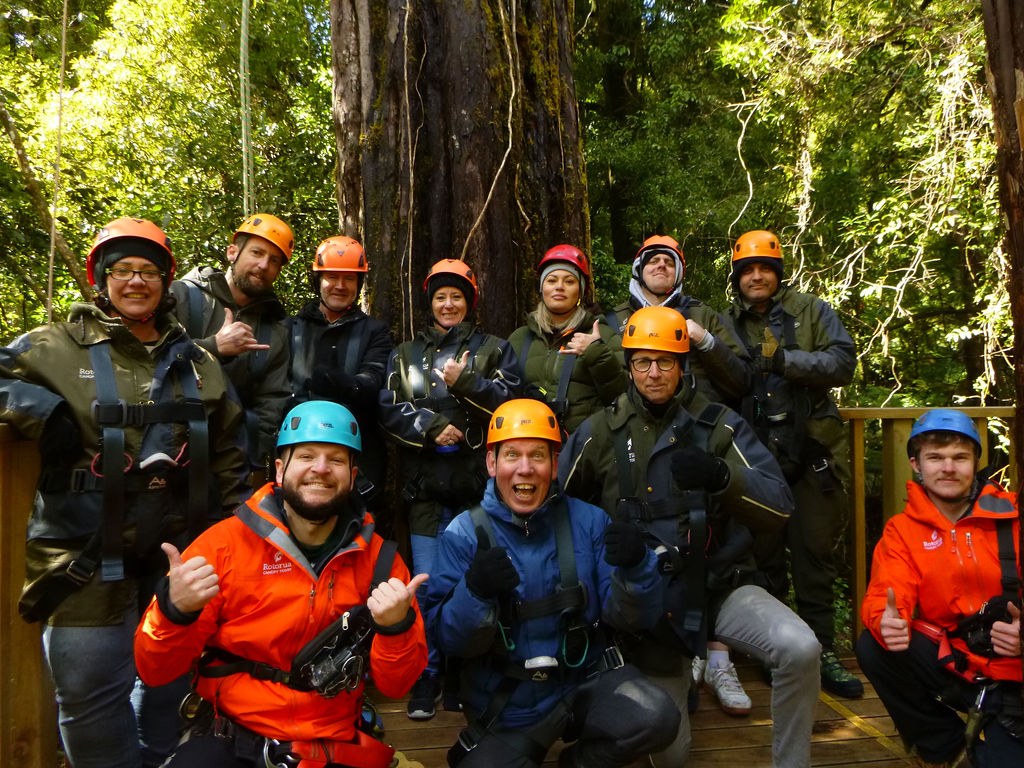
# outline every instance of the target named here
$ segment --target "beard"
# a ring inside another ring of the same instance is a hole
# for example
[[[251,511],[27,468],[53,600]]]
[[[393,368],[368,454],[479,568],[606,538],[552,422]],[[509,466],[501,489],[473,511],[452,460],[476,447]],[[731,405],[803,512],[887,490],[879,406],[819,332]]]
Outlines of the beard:
[[[289,483],[281,486],[281,494],[283,499],[292,511],[300,517],[312,523],[323,523],[335,517],[345,521],[355,518],[355,512],[351,505],[348,492],[341,491],[331,499],[323,502],[312,504],[304,500],[295,486]]]
[[[237,289],[250,298],[254,299],[272,293],[272,287],[262,287],[249,278],[247,274],[240,274],[232,270],[232,281]]]

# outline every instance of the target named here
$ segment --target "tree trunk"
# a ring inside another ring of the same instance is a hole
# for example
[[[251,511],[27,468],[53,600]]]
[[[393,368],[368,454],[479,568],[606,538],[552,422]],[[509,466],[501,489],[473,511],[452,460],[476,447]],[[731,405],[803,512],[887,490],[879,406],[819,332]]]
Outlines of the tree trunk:
[[[1006,228],[1004,244],[1009,263],[1009,293],[1014,334],[1014,348],[1013,352],[1016,405],[1016,417],[1013,424],[1014,450],[1018,475],[1024,475],[1024,420],[1021,416],[1021,404],[1024,400],[1024,207],[1022,197],[1024,186],[1024,147],[1022,143],[1021,121],[1024,117],[1024,10],[1015,0],[982,0],[988,56],[988,75],[993,104],[1000,200]],[[1024,547],[1024,523],[1019,529],[1022,540],[1018,542],[1018,568]],[[1018,494],[1022,484],[1018,476]]]
[[[387,0],[369,8],[369,62],[335,52],[335,105],[339,135],[340,169],[360,168],[363,234],[371,268],[369,282],[374,314],[390,320],[398,338],[409,338],[427,310],[421,284],[430,265],[443,258],[462,258],[476,270],[481,292],[480,313],[485,330],[504,336],[524,321],[524,313],[536,303],[535,263],[549,246],[568,241],[589,251],[588,205],[572,67],[571,4],[563,0],[486,0],[476,3]],[[332,25],[338,26],[337,44],[353,45],[354,37],[343,29],[353,17],[345,11],[355,0],[332,0]],[[355,193],[338,191],[344,218]],[[338,71],[341,65],[360,68],[359,74]],[[348,117],[358,104],[362,112],[359,121]],[[353,125],[361,125],[356,146]]]

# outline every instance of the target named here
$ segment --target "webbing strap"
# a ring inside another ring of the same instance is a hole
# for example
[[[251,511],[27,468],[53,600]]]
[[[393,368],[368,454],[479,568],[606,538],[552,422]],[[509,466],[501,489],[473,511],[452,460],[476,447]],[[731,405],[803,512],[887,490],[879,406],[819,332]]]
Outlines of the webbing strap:
[[[1017,598],[1021,584],[1017,572],[1017,561],[1012,532],[1012,521],[1008,519],[1000,519],[996,521],[996,526],[1003,593],[1008,597]]]
[[[103,515],[101,541],[101,581],[106,582],[124,580],[124,567],[122,551],[122,539],[124,495],[125,447],[124,432],[120,426],[102,426],[101,431],[102,457],[101,462],[105,480],[103,490]],[[97,393],[97,403],[101,405],[116,405],[119,401],[114,370],[110,354],[109,339],[90,346],[89,350]]]
[[[178,421],[184,416],[187,420],[189,431],[189,446],[187,531],[191,540],[200,534],[205,526],[207,512],[210,460],[210,444],[209,427],[204,406],[200,399],[197,380],[184,371],[180,377],[183,394],[186,400],[182,414],[178,416]]]
[[[312,325],[299,317],[294,317],[291,323],[291,379],[295,387],[305,386],[311,377],[313,365],[312,361],[315,351],[315,345],[312,338]]]
[[[579,355],[566,353],[561,355],[563,362],[559,378],[553,409],[560,417],[564,419],[568,408],[568,391],[574,369]]]
[[[190,336],[195,339],[202,337],[203,331],[202,317],[203,313],[203,298],[202,291],[198,285],[188,280],[183,280],[182,283],[186,289],[188,300],[188,318],[187,331]]]
[[[344,345],[344,354],[342,362],[342,367],[345,373],[354,376],[358,373],[359,368],[359,364],[362,358],[362,351],[367,334],[367,329],[368,323],[364,320],[359,320],[352,323],[357,327],[354,334]]]
[[[251,382],[259,381],[263,376],[269,363],[270,356],[272,349],[259,349],[250,351],[250,362],[248,374]],[[257,317],[255,324],[255,335],[257,343],[269,347],[271,342],[272,330],[273,323],[264,318]]]

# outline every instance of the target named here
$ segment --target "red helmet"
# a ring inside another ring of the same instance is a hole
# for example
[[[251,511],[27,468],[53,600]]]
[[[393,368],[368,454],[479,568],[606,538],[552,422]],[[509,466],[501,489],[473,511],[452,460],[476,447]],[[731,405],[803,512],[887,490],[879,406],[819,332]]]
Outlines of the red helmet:
[[[585,278],[589,281],[591,277],[589,259],[579,248],[568,244],[561,244],[548,249],[538,264],[538,273],[542,273],[545,267],[554,262],[565,262],[570,264],[580,271]]]
[[[105,247],[117,240],[129,238],[145,241],[152,245],[140,244],[142,252],[138,254],[149,259],[165,273],[165,285],[169,285],[174,278],[175,264],[169,238],[157,225],[146,219],[124,217],[113,220],[100,229],[88,254],[86,263],[87,275],[90,284],[97,288],[102,288],[105,283],[105,268],[115,260],[131,254],[114,254],[111,247]]]
[[[467,300],[471,307],[475,309],[478,296],[478,287],[475,275],[471,267],[463,261],[456,259],[443,259],[433,264],[424,281],[423,287],[429,301],[438,288],[444,286],[453,286],[467,294]]]

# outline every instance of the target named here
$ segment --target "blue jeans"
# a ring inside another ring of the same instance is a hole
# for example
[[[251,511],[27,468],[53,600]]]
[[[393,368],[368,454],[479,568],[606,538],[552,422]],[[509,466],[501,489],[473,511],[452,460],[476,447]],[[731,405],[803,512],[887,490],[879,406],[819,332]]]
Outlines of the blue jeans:
[[[43,634],[43,651],[55,687],[62,741],[70,764],[77,768],[154,768],[162,763],[173,749],[179,737],[178,705],[189,689],[187,675],[166,686],[149,687],[137,680],[133,650],[133,639],[138,619],[137,612],[128,610],[120,625],[91,627],[45,627]]]
[[[410,542],[412,553],[412,571],[413,575],[420,573],[431,573],[436,560],[438,548],[438,538],[455,516],[455,512],[447,507],[443,507],[436,534],[432,536],[417,534],[410,534]],[[436,676],[440,673],[441,659],[439,651],[435,648],[429,632],[427,633],[428,657],[427,664],[423,674]],[[427,584],[422,584],[417,591],[417,600],[422,604],[427,592]]]

